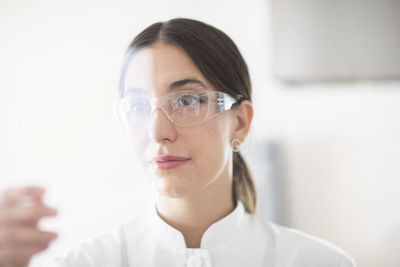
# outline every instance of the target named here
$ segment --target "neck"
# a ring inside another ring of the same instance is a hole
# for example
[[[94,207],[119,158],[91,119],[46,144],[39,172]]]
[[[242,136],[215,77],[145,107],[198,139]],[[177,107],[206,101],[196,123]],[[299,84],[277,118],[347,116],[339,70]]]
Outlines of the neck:
[[[170,225],[181,232],[185,238],[186,246],[189,248],[199,248],[201,243],[201,238],[202,236],[209,226],[226,216],[235,208],[232,198],[232,181],[228,176],[227,178],[219,177],[210,185],[204,189],[182,198],[169,198],[164,196],[158,195],[157,200],[157,210],[160,217]]]

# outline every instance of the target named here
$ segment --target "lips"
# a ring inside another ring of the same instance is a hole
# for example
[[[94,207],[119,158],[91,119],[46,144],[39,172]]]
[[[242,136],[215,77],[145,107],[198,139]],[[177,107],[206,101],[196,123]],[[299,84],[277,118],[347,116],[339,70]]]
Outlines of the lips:
[[[177,161],[183,161],[191,159],[189,158],[183,157],[171,155],[163,155],[165,156],[160,156],[154,157],[152,161],[155,162],[160,162]]]
[[[159,169],[166,170],[175,168],[191,160],[190,159],[190,158],[183,157],[171,155],[166,155],[162,156],[158,156],[153,158],[152,163]]]

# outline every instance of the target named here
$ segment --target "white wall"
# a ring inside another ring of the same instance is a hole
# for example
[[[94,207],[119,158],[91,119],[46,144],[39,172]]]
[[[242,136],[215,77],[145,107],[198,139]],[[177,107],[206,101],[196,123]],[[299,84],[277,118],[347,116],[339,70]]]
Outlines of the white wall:
[[[118,76],[124,51],[131,38],[150,23],[178,16],[189,17],[202,20],[218,27],[230,35],[240,48],[250,68],[254,89],[255,120],[249,143],[261,140],[281,142],[283,149],[290,225],[332,241],[354,255],[361,266],[399,266],[400,260],[397,252],[400,247],[400,219],[396,212],[400,199],[396,190],[399,186],[400,167],[400,100],[399,83],[369,83],[307,86],[292,88],[273,79],[270,64],[271,55],[269,6],[266,1],[253,1],[251,7],[248,1],[200,1],[189,4],[185,1],[19,1],[3,0],[0,4],[0,119],[1,123],[0,140],[0,189],[10,185],[32,183],[44,185],[48,188],[47,202],[60,210],[59,218],[41,222],[44,228],[58,230],[61,236],[48,251],[35,258],[32,266],[38,266],[47,258],[60,253],[80,241],[111,230],[140,210],[143,203],[153,198],[152,191],[144,176],[139,173],[122,131],[113,122],[112,103],[118,84]]]

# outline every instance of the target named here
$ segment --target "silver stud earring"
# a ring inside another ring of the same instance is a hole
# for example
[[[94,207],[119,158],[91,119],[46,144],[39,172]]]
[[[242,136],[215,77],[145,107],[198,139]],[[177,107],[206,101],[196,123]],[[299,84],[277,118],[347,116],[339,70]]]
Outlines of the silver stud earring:
[[[233,139],[231,142],[231,147],[234,152],[239,152],[240,148],[241,141],[237,139]],[[236,145],[234,144],[237,143]]]

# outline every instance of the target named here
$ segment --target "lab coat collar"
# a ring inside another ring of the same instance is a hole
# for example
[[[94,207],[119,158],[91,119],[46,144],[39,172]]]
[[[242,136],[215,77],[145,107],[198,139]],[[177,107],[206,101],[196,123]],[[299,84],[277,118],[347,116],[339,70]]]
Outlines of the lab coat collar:
[[[234,210],[226,216],[221,219],[210,226],[204,233],[201,240],[201,249],[210,249],[219,247],[230,240],[238,232],[239,228],[242,223],[245,212],[244,206],[242,202],[238,200],[237,204]],[[178,254],[182,253],[186,253],[187,250],[183,234],[179,231],[168,224],[158,215],[155,202],[149,206],[148,213],[149,222],[150,222],[154,236],[161,246],[168,250]]]

